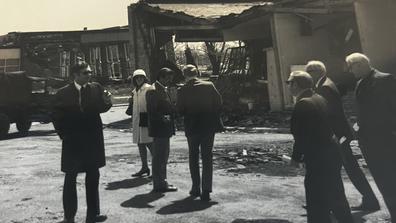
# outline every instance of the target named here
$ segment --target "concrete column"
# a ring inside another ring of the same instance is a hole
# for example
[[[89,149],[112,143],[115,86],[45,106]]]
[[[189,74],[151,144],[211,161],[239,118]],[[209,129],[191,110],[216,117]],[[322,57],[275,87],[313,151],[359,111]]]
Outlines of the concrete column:
[[[356,16],[361,42],[362,50],[370,59],[373,66],[382,71],[396,73],[396,12],[396,1],[392,0],[363,0],[361,1],[356,1],[354,4]]]
[[[143,19],[138,16],[136,6],[129,6],[128,9],[129,28],[130,36],[130,58],[132,62],[132,70],[139,69],[144,69],[149,76],[150,74],[150,70],[149,53],[148,49],[150,48],[149,39],[150,36],[148,32],[145,27]]]
[[[311,35],[302,35],[301,24],[300,20],[301,18],[293,14],[282,13],[275,13],[273,16],[272,28],[276,63],[278,67],[278,71],[276,73],[280,79],[279,86],[281,90],[283,99],[283,108],[289,108],[293,106],[294,102],[288,87],[285,83],[289,76],[292,69],[304,69],[304,67],[294,66],[292,65],[305,65],[310,60],[320,60],[330,67],[337,66],[342,67],[342,65],[335,65],[331,64],[335,56],[330,53],[330,47],[328,34],[325,29],[314,30]],[[318,16],[313,18],[316,20],[322,19]]]

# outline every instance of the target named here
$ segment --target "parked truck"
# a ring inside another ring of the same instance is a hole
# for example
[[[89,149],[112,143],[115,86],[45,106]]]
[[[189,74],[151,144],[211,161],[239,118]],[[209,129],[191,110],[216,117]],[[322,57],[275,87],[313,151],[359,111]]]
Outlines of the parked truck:
[[[4,137],[8,133],[11,123],[16,123],[18,131],[22,133],[26,133],[30,129],[31,125],[29,118],[29,105],[31,98],[31,83],[30,79],[26,76],[24,72],[13,72],[9,73],[1,73],[0,76],[0,137]]]
[[[61,80],[52,80],[51,78],[39,77],[33,77],[29,76],[23,71],[17,71],[19,72],[0,73],[0,138],[4,138],[8,134],[11,124],[15,123],[18,131],[22,134],[27,134],[33,121],[42,122],[50,122],[52,109],[53,99],[55,93],[55,89],[63,86],[65,82]]]

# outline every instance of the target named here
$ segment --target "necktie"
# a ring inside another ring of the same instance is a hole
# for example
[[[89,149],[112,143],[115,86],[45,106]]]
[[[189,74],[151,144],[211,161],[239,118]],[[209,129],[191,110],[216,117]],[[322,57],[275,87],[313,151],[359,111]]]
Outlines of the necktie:
[[[88,100],[88,95],[89,91],[88,86],[82,86],[80,92],[81,92],[80,95],[80,106],[82,111],[84,111],[86,108]]]

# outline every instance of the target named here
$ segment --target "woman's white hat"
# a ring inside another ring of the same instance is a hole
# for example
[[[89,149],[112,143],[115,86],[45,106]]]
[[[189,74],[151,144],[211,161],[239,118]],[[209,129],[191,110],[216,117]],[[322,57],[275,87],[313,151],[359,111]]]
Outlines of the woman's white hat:
[[[144,70],[142,69],[138,69],[133,72],[133,76],[131,77],[142,76],[146,77],[146,74]]]

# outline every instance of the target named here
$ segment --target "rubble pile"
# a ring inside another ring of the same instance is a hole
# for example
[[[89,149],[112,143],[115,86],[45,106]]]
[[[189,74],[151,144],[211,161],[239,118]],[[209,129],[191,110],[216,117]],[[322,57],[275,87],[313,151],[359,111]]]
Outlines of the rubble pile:
[[[214,165],[219,169],[224,169],[226,172],[235,174],[250,173],[263,174],[273,176],[289,176],[304,175],[304,168],[296,169],[289,166],[290,158],[293,146],[293,141],[284,141],[282,142],[270,142],[262,145],[252,144],[253,145],[245,144],[239,144],[219,145],[214,148],[213,155]],[[358,161],[360,166],[366,169],[367,165],[361,153],[356,140],[351,143],[353,152]]]
[[[290,128],[290,120],[291,114],[289,111],[275,112],[262,112],[248,113],[229,113],[222,116],[223,121],[225,126],[237,126],[254,127],[252,126],[260,127],[264,126],[270,128]]]
[[[230,113],[241,114],[252,111],[256,111],[260,110],[267,111],[269,110],[269,99],[267,85],[262,80],[258,80],[254,77],[243,74],[235,74],[231,75],[220,75],[217,79],[213,81],[216,87],[222,96],[223,100],[223,111],[228,114]]]
[[[292,149],[293,141],[285,141],[283,142],[272,142],[261,146],[255,145],[242,145],[240,144],[216,146],[213,154],[214,164],[220,169],[225,169],[227,172],[236,174],[241,173],[253,173],[271,175],[290,176],[292,175],[303,174],[303,169],[294,169],[289,166],[289,159]]]
[[[258,145],[240,145],[242,144],[234,145],[229,145],[217,146],[213,152],[216,160],[221,160],[226,161],[237,164],[246,165],[244,166],[251,165],[264,164],[270,162],[283,162],[282,156],[286,155],[290,156],[291,150],[292,142],[278,142],[274,143],[270,143],[261,147],[256,146]]]

